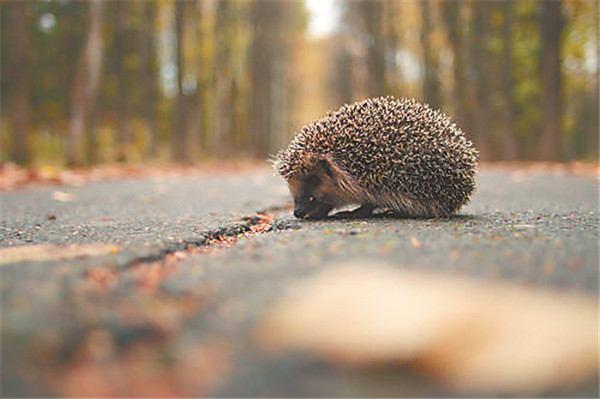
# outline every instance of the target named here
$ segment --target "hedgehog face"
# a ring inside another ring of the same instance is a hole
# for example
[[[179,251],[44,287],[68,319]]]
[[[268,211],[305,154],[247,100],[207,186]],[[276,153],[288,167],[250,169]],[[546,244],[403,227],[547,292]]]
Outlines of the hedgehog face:
[[[294,201],[294,214],[297,218],[316,219],[322,219],[327,217],[328,213],[335,207],[333,202],[322,189],[326,184],[319,175],[311,174],[306,176],[301,177],[298,182],[290,182],[290,188]]]
[[[314,170],[305,175],[293,177],[288,181],[290,191],[294,200],[295,209],[294,214],[297,218],[316,219],[321,219],[326,218],[328,214],[336,205],[339,201],[335,182],[332,174],[326,163],[323,161],[318,163]]]

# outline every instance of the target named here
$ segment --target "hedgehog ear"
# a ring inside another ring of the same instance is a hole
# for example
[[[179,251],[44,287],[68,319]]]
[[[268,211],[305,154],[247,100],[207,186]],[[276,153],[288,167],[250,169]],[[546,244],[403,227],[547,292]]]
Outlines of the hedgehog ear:
[[[331,178],[334,176],[332,168],[328,159],[324,158],[319,160],[318,159],[317,164],[316,163],[317,168],[322,169],[325,173],[325,174]]]

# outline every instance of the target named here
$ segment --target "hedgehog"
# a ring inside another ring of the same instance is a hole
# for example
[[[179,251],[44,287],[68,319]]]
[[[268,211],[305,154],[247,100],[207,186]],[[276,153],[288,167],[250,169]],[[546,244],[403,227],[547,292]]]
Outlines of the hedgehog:
[[[274,170],[287,181],[294,203],[294,217],[306,219],[324,219],[334,210],[351,205],[359,206],[350,215],[361,217],[371,216],[376,209],[387,209],[400,216],[412,218],[429,218],[448,217],[465,205],[474,191],[478,151],[457,125],[445,114],[413,99],[388,97],[368,99],[344,106],[303,127],[287,145],[278,152],[273,162]]]

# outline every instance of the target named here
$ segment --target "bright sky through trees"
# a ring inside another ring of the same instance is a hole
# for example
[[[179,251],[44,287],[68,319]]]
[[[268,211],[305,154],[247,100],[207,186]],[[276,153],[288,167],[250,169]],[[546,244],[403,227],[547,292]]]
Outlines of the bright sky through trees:
[[[306,6],[310,13],[310,18],[308,26],[308,34],[310,38],[315,39],[328,35],[336,28],[339,17],[339,6],[335,0],[306,0]]]

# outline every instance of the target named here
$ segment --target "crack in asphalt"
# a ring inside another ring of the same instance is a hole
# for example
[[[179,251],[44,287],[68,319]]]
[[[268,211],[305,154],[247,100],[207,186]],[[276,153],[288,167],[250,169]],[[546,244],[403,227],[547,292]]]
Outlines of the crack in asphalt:
[[[125,269],[139,265],[152,262],[163,261],[169,255],[181,251],[188,251],[198,254],[203,254],[199,249],[216,247],[220,243],[231,244],[226,246],[220,246],[220,248],[228,248],[233,246],[241,238],[249,238],[255,235],[281,231],[291,229],[300,229],[300,223],[295,220],[288,220],[276,219],[274,215],[267,212],[280,211],[286,209],[286,206],[273,206],[254,213],[255,214],[243,216],[240,221],[216,228],[200,232],[197,237],[182,239],[176,242],[163,242],[165,247],[156,253],[135,257],[126,262],[123,267]]]

